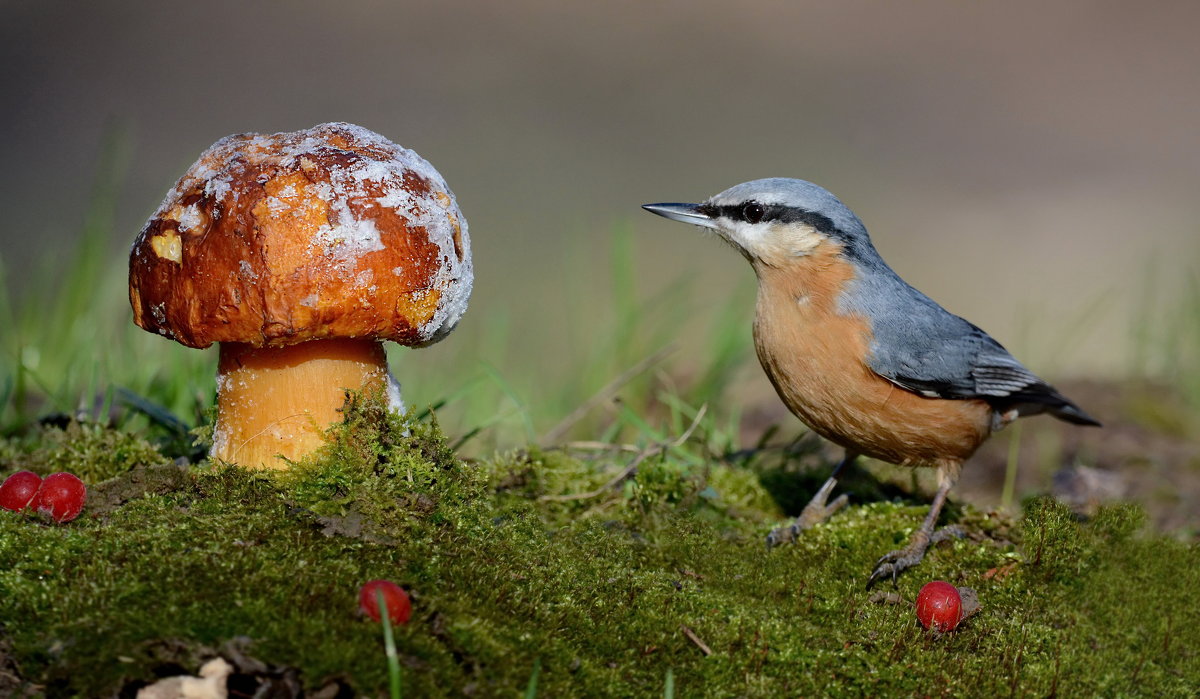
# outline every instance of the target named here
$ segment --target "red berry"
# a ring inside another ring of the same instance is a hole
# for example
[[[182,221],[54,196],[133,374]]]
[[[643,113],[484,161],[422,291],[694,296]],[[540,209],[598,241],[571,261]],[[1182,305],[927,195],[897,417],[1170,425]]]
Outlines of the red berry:
[[[406,624],[411,616],[411,602],[407,593],[397,585],[389,581],[380,579],[367,582],[362,587],[359,594],[360,610],[365,613],[376,622],[382,620],[377,596],[378,592],[382,592],[389,616],[393,624]]]
[[[37,512],[48,516],[58,523],[68,522],[76,518],[83,509],[86,498],[86,487],[75,475],[64,472],[52,473],[44,479],[32,505]]]
[[[19,511],[28,508],[42,483],[41,477],[36,474],[26,470],[22,470],[12,474],[0,486],[0,507],[12,511]]]
[[[937,631],[953,631],[961,620],[963,615],[962,599],[957,588],[949,583],[941,581],[933,581],[925,585],[918,594],[916,604],[916,613],[919,621],[924,627]]]

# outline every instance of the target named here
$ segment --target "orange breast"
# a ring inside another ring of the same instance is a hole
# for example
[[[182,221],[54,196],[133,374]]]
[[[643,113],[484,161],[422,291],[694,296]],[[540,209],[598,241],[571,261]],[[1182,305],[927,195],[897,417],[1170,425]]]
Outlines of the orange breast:
[[[854,267],[838,254],[838,246],[828,243],[780,268],[756,265],[759,287],[754,333],[758,357],[781,398],[793,413],[820,435],[844,447],[887,462],[910,465],[959,463],[969,457],[990,433],[992,408],[982,401],[927,398],[898,387],[874,373],[866,364],[871,336],[869,323],[861,317],[837,313],[837,298],[844,285],[854,277]]]

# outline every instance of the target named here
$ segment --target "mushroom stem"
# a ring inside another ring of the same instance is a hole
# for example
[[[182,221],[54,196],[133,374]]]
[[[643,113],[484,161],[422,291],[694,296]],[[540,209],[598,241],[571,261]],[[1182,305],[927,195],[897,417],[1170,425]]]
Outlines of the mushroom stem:
[[[388,374],[385,354],[381,342],[371,339],[332,339],[311,341],[280,348],[258,348],[244,343],[221,343],[218,371],[218,411],[213,437],[212,457],[250,468],[284,469],[288,467],[287,460],[301,459],[324,444],[324,430],[341,419],[340,411],[345,401],[345,390],[377,390],[386,387]]]

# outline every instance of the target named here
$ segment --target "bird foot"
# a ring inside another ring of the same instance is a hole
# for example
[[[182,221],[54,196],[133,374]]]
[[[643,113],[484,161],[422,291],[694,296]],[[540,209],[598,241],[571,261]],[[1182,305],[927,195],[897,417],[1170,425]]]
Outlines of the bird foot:
[[[890,576],[894,584],[900,572],[914,566],[922,560],[928,548],[948,539],[965,537],[965,533],[958,525],[951,525],[935,531],[931,535],[922,530],[918,530],[906,548],[889,552],[881,557],[877,562],[867,584],[868,590],[876,583]]]
[[[836,479],[830,478],[813,497],[798,517],[789,525],[776,528],[768,534],[766,540],[769,549],[795,540],[800,533],[826,521],[834,514],[848,503],[848,495],[842,494],[831,503],[827,504],[828,498],[836,483]]]

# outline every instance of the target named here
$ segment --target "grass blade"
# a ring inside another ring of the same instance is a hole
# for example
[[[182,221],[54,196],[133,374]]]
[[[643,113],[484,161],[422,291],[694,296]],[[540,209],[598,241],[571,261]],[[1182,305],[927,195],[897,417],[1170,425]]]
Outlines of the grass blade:
[[[1010,426],[1010,435],[1006,462],[1005,477],[1001,500],[1001,507],[1005,510],[1011,510],[1012,506],[1017,475],[1020,449],[1021,431],[1021,424],[1018,422]]]
[[[535,699],[537,695],[537,686],[541,668],[541,663],[540,658],[535,659],[535,663],[531,675],[524,694],[525,699]]]
[[[118,387],[116,391],[116,400],[145,415],[153,422],[159,425],[178,437],[186,437],[192,428],[188,424],[164,407],[153,401],[123,387]]]
[[[382,589],[377,589],[376,594],[381,617],[389,677],[389,694],[392,699],[400,699],[401,693],[400,668],[387,603]]]
[[[535,430],[528,406],[509,382],[505,379],[497,368],[486,362],[481,362],[483,368],[487,375],[498,387],[501,391],[514,405],[522,420],[526,439],[532,442],[535,438]]]

